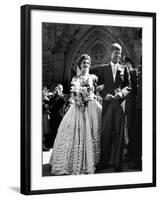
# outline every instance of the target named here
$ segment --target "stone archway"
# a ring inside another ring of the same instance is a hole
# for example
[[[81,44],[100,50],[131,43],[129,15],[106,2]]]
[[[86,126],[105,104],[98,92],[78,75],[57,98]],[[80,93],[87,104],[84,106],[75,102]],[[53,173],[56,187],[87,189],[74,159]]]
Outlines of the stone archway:
[[[92,60],[92,64],[91,68],[93,69],[99,66],[109,62],[110,58],[110,48],[112,44],[116,42],[120,44],[123,49],[122,56],[125,55],[130,56],[137,65],[139,60],[139,56],[141,56],[141,45],[139,45],[139,38],[136,37],[136,31],[139,29],[135,28],[103,26],[83,25],[73,24],[63,24],[63,29],[60,35],[57,36],[55,44],[52,50],[53,58],[53,69],[52,67],[53,75],[53,83],[63,83],[68,91],[70,83],[72,77],[76,74],[76,67],[77,60],[81,54],[86,53],[90,55]]]
[[[113,43],[117,42],[122,45],[123,49],[123,54],[128,54],[129,56],[129,51],[128,53],[127,48],[120,39],[113,34],[107,27],[101,26],[90,26],[90,28],[84,32],[82,31],[83,33],[80,38],[74,45],[66,55],[66,61],[65,66],[64,79],[70,82],[71,79],[73,75],[73,72],[76,73],[76,71],[77,65],[76,67],[77,60],[81,54],[86,53],[90,55],[91,56],[92,64],[91,68],[93,68],[109,62],[110,56],[110,48]],[[83,29],[83,26],[80,28]]]

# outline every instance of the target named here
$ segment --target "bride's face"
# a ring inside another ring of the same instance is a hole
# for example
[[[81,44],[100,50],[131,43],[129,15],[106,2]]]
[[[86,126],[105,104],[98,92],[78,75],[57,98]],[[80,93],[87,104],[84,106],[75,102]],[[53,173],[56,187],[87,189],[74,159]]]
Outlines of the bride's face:
[[[81,64],[81,72],[83,73],[89,71],[90,65],[90,60],[88,59],[84,59]]]

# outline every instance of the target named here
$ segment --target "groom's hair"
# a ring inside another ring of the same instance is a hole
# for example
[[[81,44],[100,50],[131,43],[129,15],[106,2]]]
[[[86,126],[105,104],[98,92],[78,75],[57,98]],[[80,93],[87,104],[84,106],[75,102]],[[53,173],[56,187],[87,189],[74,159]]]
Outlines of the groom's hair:
[[[116,43],[112,44],[111,48],[111,52],[115,51],[113,50],[118,50],[122,51],[122,49],[121,45],[117,44],[119,43]]]

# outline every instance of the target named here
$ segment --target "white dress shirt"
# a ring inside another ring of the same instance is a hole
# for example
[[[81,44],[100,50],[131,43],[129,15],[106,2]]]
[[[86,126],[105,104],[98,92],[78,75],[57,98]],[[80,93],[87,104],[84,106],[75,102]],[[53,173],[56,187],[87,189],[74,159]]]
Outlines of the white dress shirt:
[[[114,82],[115,82],[116,74],[118,67],[120,64],[119,63],[113,64],[115,63],[111,62],[112,71],[113,77]],[[122,99],[123,94],[120,90],[118,93],[115,91],[116,95],[117,93]]]
[[[112,71],[113,77],[114,82],[115,80],[116,74],[119,63],[113,64],[115,63],[111,62]]]

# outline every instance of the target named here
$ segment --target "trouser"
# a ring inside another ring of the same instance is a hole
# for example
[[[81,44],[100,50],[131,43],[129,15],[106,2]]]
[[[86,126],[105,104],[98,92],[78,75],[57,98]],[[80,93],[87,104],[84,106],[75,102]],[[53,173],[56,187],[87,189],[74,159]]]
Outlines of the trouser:
[[[101,160],[100,165],[103,167],[107,167],[110,159],[112,146],[112,142],[113,142],[114,150],[114,167],[116,168],[120,168],[122,163],[123,148],[124,140],[124,127],[125,117],[124,113],[120,104],[117,100],[112,100],[109,104],[106,110],[103,115],[102,124],[102,129],[101,148]]]

